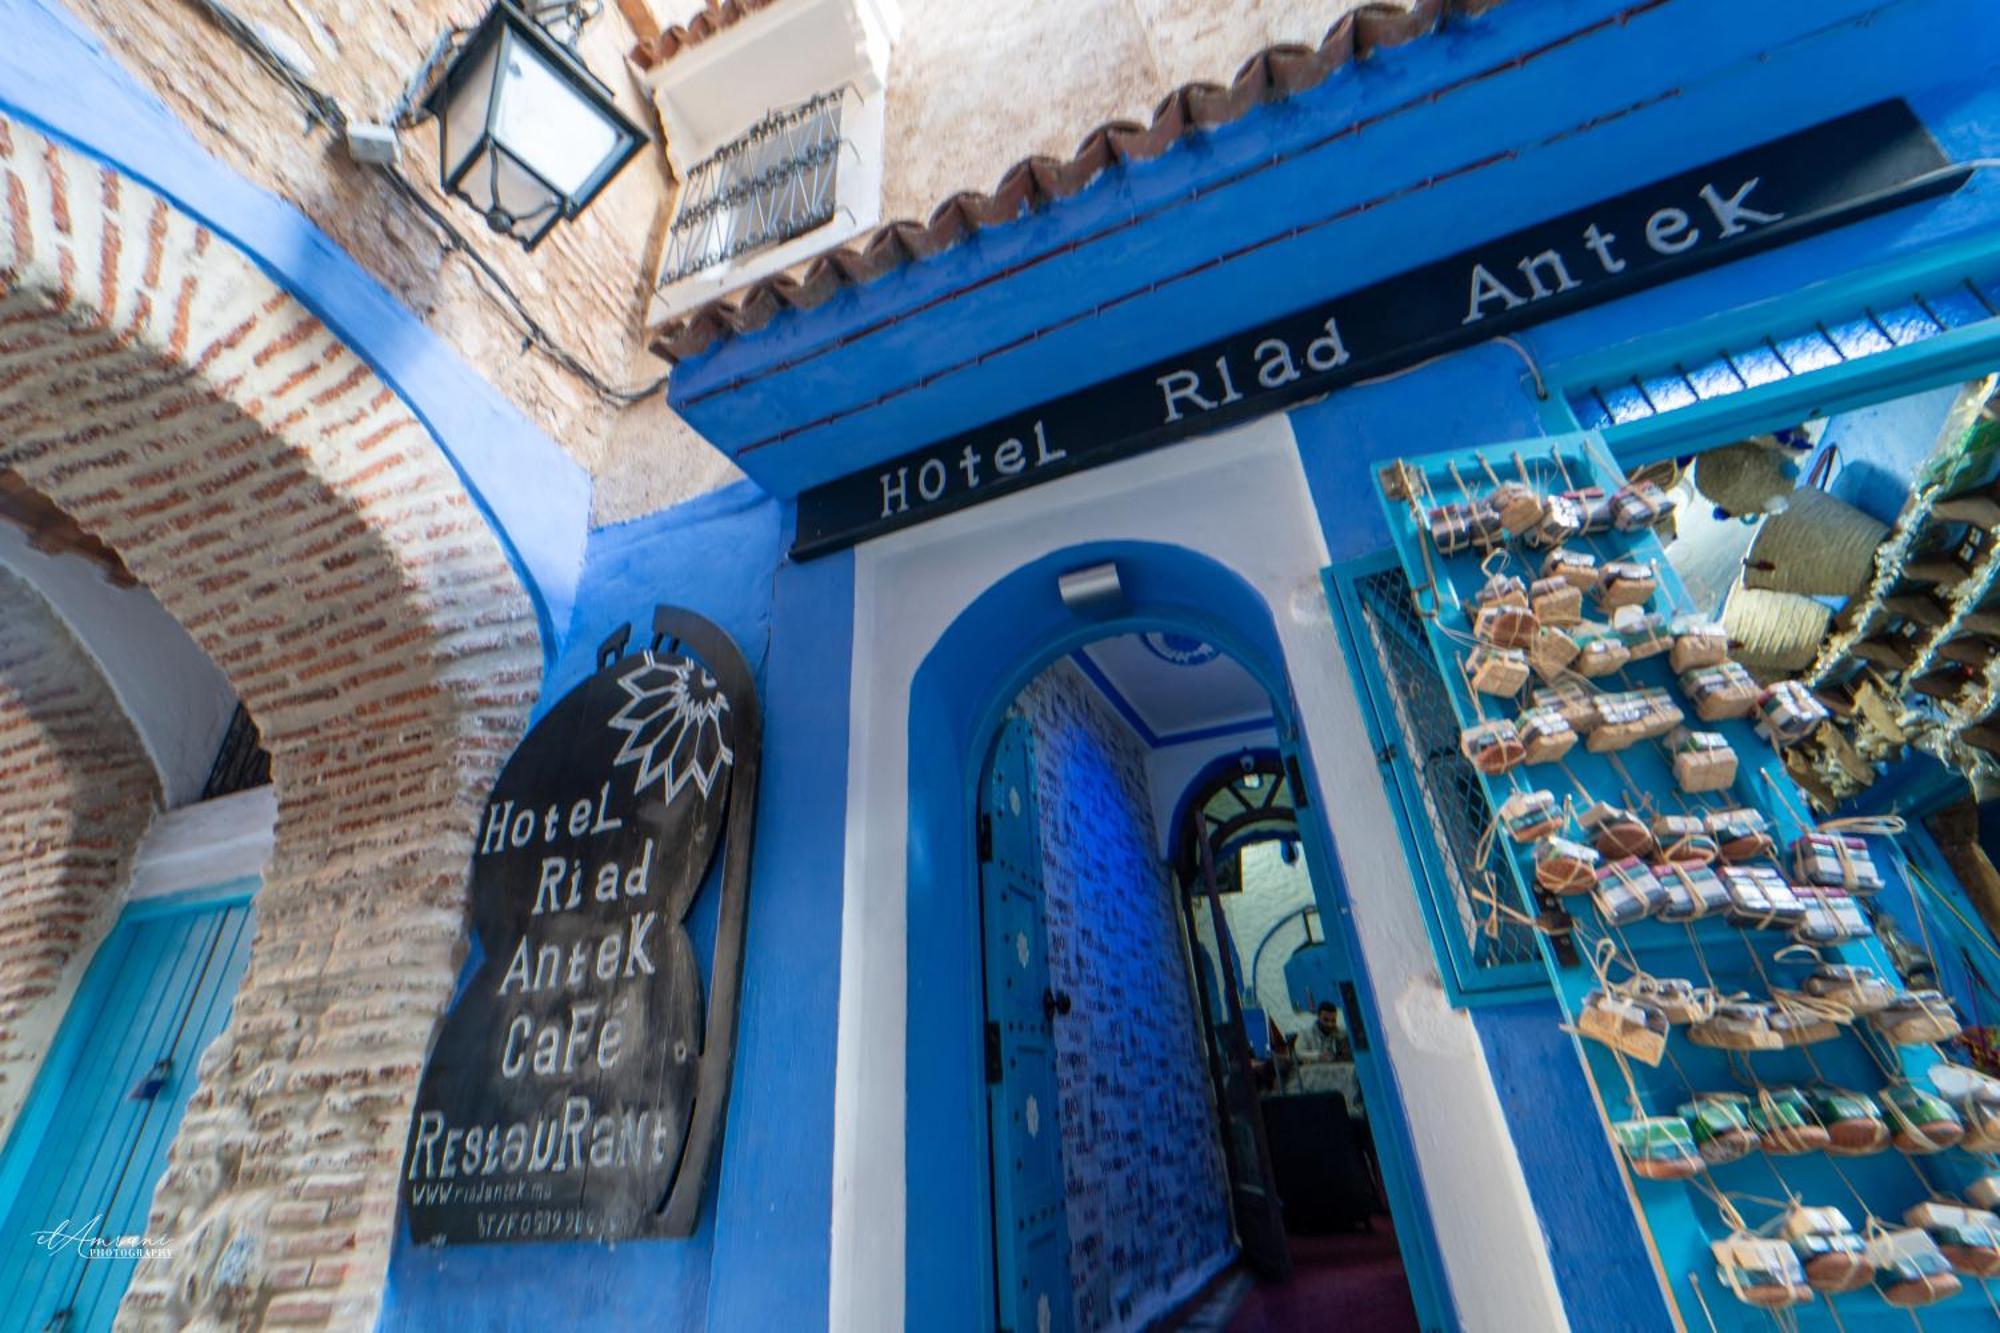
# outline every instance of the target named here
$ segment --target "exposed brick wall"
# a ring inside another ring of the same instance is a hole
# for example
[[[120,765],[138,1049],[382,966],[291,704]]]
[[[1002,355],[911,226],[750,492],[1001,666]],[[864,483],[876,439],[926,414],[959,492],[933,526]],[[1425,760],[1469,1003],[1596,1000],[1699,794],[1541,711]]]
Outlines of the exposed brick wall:
[[[1074,667],[1062,661],[1029,684],[1017,703],[1033,725],[1052,986],[1071,995],[1073,1010],[1054,1024],[1076,1325],[1088,1331],[1141,1327],[1230,1244],[1225,1175],[1176,909],[1164,867],[1157,856],[1143,745]]]
[[[0,572],[0,1140],[11,1127],[60,1017],[64,973],[102,937],[129,871],[132,854],[159,802],[158,780],[139,738],[97,665],[37,592],[12,574]]]
[[[222,669],[262,729],[280,801],[276,845],[258,904],[258,934],[230,1024],[208,1053],[149,1222],[174,1251],[142,1266],[123,1307],[124,1327],[373,1326],[394,1221],[396,1165],[417,1077],[462,952],[467,870],[478,803],[521,727],[539,680],[539,656],[531,609],[500,547],[425,429],[364,363],[237,251],[145,189],[13,122],[0,125],[0,458],[113,548]]]

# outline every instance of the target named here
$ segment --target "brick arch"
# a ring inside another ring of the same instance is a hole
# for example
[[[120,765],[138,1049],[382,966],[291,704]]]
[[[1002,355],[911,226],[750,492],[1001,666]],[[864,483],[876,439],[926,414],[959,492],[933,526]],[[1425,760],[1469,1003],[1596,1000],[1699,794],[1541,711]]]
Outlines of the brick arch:
[[[174,1250],[141,1266],[122,1311],[124,1327],[311,1325],[372,1329],[395,1221],[395,1175],[414,1086],[461,956],[467,871],[477,810],[539,687],[539,650],[531,606],[501,547],[427,430],[366,363],[238,250],[149,189],[19,123],[0,118],[0,460],[110,546],[221,668],[262,729],[280,804],[276,844],[259,899],[257,937],[229,1026],[207,1054],[149,1224]]]
[[[159,802],[160,786],[143,744],[97,664],[40,595],[17,576],[0,570],[0,1136],[10,1128],[60,1017],[56,993],[69,964],[100,938],[131,866],[132,855]]]

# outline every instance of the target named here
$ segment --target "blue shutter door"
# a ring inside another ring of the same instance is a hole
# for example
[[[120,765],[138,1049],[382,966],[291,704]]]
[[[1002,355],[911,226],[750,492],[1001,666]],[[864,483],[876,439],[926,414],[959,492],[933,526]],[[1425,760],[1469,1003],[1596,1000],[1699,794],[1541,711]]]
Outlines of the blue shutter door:
[[[36,1236],[61,1224],[109,1240],[143,1233],[153,1191],[165,1166],[166,1150],[194,1087],[197,1061],[225,1021],[250,948],[251,916],[247,901],[184,910],[128,912],[105,941],[52,1049],[73,1051],[73,1058],[50,1062],[17,1126],[17,1140],[39,1128],[34,1143],[9,1143],[9,1155],[28,1150],[27,1162],[8,1161],[7,1176],[20,1180],[0,1224],[0,1329],[89,1333],[109,1329],[138,1257],[85,1257],[77,1245],[47,1247]]]
[[[1010,717],[998,738],[981,794],[981,881],[998,1320],[1004,1333],[1066,1333],[1073,1325],[1057,1081],[1051,1017],[1044,999],[1049,993],[1041,851],[1030,732],[1026,721]]]

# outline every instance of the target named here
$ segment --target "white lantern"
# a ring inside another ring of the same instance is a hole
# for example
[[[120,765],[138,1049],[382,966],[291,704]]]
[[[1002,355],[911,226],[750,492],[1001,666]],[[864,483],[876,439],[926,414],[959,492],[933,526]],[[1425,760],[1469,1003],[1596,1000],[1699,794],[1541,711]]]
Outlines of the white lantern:
[[[612,92],[589,72],[575,51],[510,0],[498,0],[456,56],[424,104],[440,126],[441,185],[481,213],[494,231],[510,235],[531,251],[559,220],[576,217],[638,150],[646,135],[617,109]],[[551,7],[576,30],[576,18],[565,5]]]

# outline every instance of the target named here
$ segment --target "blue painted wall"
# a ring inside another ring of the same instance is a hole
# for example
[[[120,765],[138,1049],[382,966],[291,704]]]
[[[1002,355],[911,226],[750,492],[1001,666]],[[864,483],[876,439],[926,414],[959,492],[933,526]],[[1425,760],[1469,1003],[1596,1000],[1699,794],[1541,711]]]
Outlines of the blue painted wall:
[[[165,106],[140,86],[56,0],[0,0],[0,114],[32,124],[144,183],[242,250],[366,360],[427,425],[509,553],[535,603],[547,652],[571,615],[590,514],[590,479],[563,451],[426,328],[421,321],[294,207],[245,180],[207,154]],[[324,143],[301,143],[297,151],[325,151]]]

